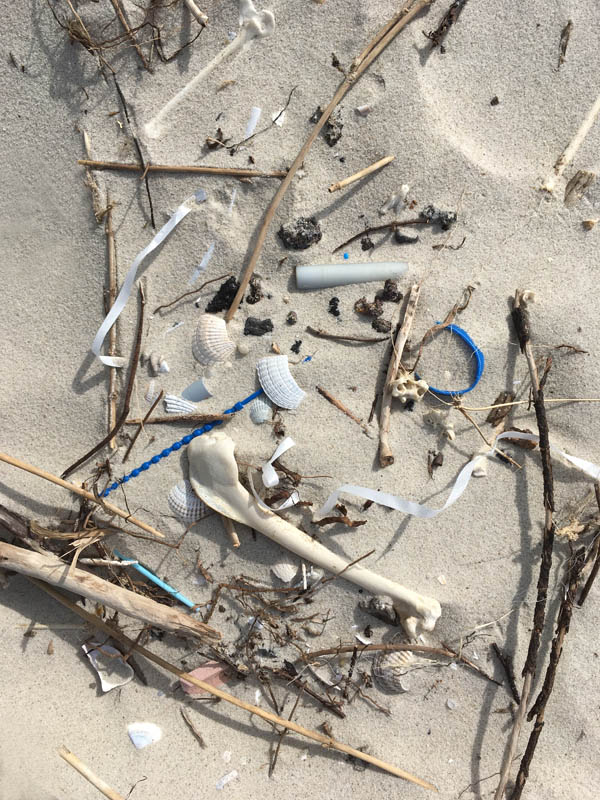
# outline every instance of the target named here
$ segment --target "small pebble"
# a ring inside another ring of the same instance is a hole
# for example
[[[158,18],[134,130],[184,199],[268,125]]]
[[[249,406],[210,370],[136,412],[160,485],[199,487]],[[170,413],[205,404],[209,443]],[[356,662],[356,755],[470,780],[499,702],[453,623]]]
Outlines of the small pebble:
[[[318,221],[314,218],[301,217],[286,225],[281,226],[278,232],[278,235],[285,247],[289,249],[303,250],[320,241],[322,237],[322,233]]]
[[[451,699],[448,699],[446,703],[447,707],[451,710],[455,710],[457,707],[457,702]]]
[[[380,333],[390,333],[392,325],[390,321],[380,318],[373,320],[372,324],[372,328],[376,331]]]
[[[292,352],[298,355],[300,351],[300,349],[302,342],[301,340],[296,340],[292,346],[291,347],[291,352]]]
[[[287,315],[286,320],[287,324],[291,326],[296,324],[298,320],[298,318],[297,313],[294,311],[290,311]]]
[[[373,249],[374,249],[375,246],[372,240],[369,236],[364,236],[361,240],[361,247],[363,251],[367,251]]]
[[[248,355],[249,351],[249,345],[243,342],[239,342],[237,346],[237,350],[240,355],[244,356]]]
[[[328,311],[329,313],[336,317],[340,316],[339,306],[339,302],[340,302],[338,297],[333,297],[329,300],[329,304]]]
[[[499,105],[500,101],[497,95],[495,95],[490,101],[490,105],[492,106],[496,106]]]
[[[260,320],[253,317],[247,317],[244,328],[244,335],[262,336],[266,333],[273,331],[273,322],[269,319]]]

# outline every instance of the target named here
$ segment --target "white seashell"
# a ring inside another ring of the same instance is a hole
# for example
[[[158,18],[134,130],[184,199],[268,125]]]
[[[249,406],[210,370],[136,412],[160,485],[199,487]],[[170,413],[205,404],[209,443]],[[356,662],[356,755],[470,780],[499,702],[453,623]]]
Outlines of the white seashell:
[[[147,402],[151,404],[157,399],[158,393],[155,388],[156,382],[155,380],[151,380],[148,386],[144,397]]]
[[[170,370],[170,369],[166,361],[167,360],[161,359],[160,363],[159,364],[158,373],[161,374],[169,374]]]
[[[370,113],[373,111],[373,106],[369,105],[370,104],[366,104],[355,108],[355,111],[360,115],[364,117],[365,117]]]
[[[131,681],[134,676],[133,668],[124,660],[120,651],[109,645],[92,642],[81,647],[96,671],[99,679],[102,691],[106,693],[115,688],[123,686]]]
[[[163,399],[164,406],[167,413],[174,414],[188,414],[196,411],[196,405],[178,396],[167,394]]]
[[[409,688],[405,679],[410,669],[416,665],[417,659],[415,655],[409,651],[397,651],[393,652],[380,652],[373,661],[372,670],[373,677],[380,688],[390,693],[400,693],[407,692]]]
[[[305,392],[299,387],[290,373],[287,354],[273,357],[266,357],[258,361],[257,366],[258,379],[263,390],[267,396],[276,406],[287,409],[293,409],[297,408],[305,396]]]
[[[150,353],[149,358],[150,367],[153,375],[157,375],[161,373],[169,373],[169,368],[167,363],[159,353],[155,352]]]
[[[210,314],[203,314],[200,318],[192,341],[192,351],[195,358],[203,365],[210,365],[227,359],[235,349],[234,343],[229,339],[226,328],[226,324],[223,319]]]
[[[162,731],[158,726],[152,723],[142,722],[138,722],[128,725],[127,730],[129,736],[136,749],[142,749],[151,744],[158,741],[162,738]]]
[[[168,504],[171,511],[177,516],[179,520],[187,524],[198,521],[206,512],[206,507],[194,492],[190,483],[188,480],[183,480],[171,489],[168,496]]]
[[[239,342],[237,346],[237,351],[240,355],[244,356],[248,355],[250,349],[248,344],[243,342]]]
[[[256,424],[262,424],[272,418],[273,406],[267,395],[261,394],[250,403],[249,408],[249,415],[252,422]]]
[[[450,441],[455,441],[456,435],[454,428],[454,423],[450,421],[446,421],[443,427],[443,435]]]
[[[291,583],[298,571],[298,564],[285,556],[271,567],[271,570],[275,576],[285,583]]]

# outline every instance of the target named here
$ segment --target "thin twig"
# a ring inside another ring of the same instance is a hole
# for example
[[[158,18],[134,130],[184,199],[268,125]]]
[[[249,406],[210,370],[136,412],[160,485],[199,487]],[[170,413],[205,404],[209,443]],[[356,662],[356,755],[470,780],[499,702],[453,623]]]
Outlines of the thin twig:
[[[232,418],[233,415],[215,414],[207,414],[192,413],[188,414],[170,414],[141,419],[141,418],[128,419],[122,424],[127,425],[154,424],[179,423],[187,424],[192,423],[205,424],[216,421],[224,422]]]
[[[164,309],[172,306],[181,300],[191,295],[196,295],[204,289],[208,285],[214,282],[223,280],[230,277],[231,273],[228,273],[209,280],[205,282],[200,286],[179,296],[174,300],[157,307],[152,313],[155,314]]]
[[[487,438],[477,423],[473,419],[459,402],[455,406],[468,421],[474,426],[481,437],[486,444],[490,449],[494,446]],[[506,460],[518,469],[522,469],[522,466],[506,453],[502,452],[502,458]]]
[[[194,725],[187,712],[185,708],[181,707],[180,710],[181,715],[189,728],[203,749],[207,747],[203,737]]]
[[[368,427],[362,420],[358,418],[345,406],[341,402],[322,387],[317,385],[316,388],[319,393],[330,403],[341,411],[348,417],[358,424],[365,433],[369,433],[370,432]]]
[[[304,728],[296,723],[286,720],[259,707],[254,706],[202,681],[172,664],[133,641],[119,630],[112,627],[99,618],[73,603],[59,592],[43,583],[35,581],[36,585],[72,611],[89,622],[96,628],[103,631],[113,638],[124,643],[128,651],[137,652],[145,658],[181,679],[196,686],[206,692],[250,713],[260,717],[271,724],[280,725],[329,748],[350,755],[406,780],[413,782],[429,790],[437,791],[435,786],[371,755],[358,750],[315,731]]]
[[[144,423],[145,425],[155,408],[162,399],[165,391],[161,390],[143,419],[140,420],[138,429],[134,434],[121,462],[125,463],[128,458],[133,447],[143,429]]]
[[[420,293],[420,284],[414,284],[410,289],[402,325],[397,335],[394,345],[394,349],[388,367],[382,398],[379,423],[379,463],[382,468],[394,464],[394,456],[389,441],[389,432],[391,416],[391,404],[392,400],[391,385],[396,376],[401,365],[402,356],[415,316]]]
[[[277,746],[272,760],[269,768],[268,777],[271,777],[274,771],[283,739],[287,733],[289,729],[285,728],[281,733],[279,733]],[[288,718],[291,721],[296,711],[299,702],[302,695],[302,689],[297,696],[293,707]]]
[[[417,0],[406,5],[374,36],[361,55],[356,59],[344,80],[340,85],[298,154],[274,196],[266,212],[253,245],[252,252],[235,297],[225,316],[227,323],[234,316],[245,293],[263,248],[270,224],[294,176],[305,160],[314,142],[334,110],[342,99],[363,73],[409,22],[430,4],[431,0]]]
[[[336,182],[330,185],[328,191],[331,193],[340,190],[386,166],[394,160],[396,156],[387,156],[354,174],[338,182]]]
[[[306,331],[312,335],[322,338],[329,339],[336,341],[348,341],[360,343],[370,343],[368,344],[384,342],[389,340],[389,336],[379,337],[361,337],[342,335],[331,334],[321,329],[317,329],[307,326]]]
[[[121,428],[125,422],[129,413],[130,409],[131,400],[140,353],[143,330],[145,299],[143,290],[140,284],[139,291],[140,303],[136,336],[133,352],[130,365],[130,372],[122,410],[118,420],[113,429],[97,444],[89,451],[70,466],[62,473],[61,478],[65,478],[107,444],[116,434]]]
[[[114,232],[112,220],[112,207],[108,190],[107,189],[106,200],[105,232],[107,245],[108,275],[109,286],[108,295],[108,313],[114,304],[117,296],[116,253]],[[108,403],[109,407],[108,424],[109,432],[116,427],[116,411],[118,395],[116,386],[117,378],[117,367],[109,367],[109,382]],[[115,356],[117,352],[117,326],[116,321],[109,331],[109,341],[108,356]],[[118,449],[115,436],[110,439],[109,444],[112,450]]]
[[[230,168],[198,165],[168,165],[136,163],[125,163],[100,160],[80,159],[76,162],[93,170],[103,170],[157,173],[189,174],[217,175],[244,178],[284,178],[288,172],[279,170],[265,171],[249,169],[228,167]]]
[[[512,662],[510,658],[502,652],[496,643],[492,643],[492,648],[504,670],[507,678],[509,687],[513,698],[518,707],[521,701],[520,694],[517,687]]]
[[[537,667],[538,654],[545,620],[546,605],[554,539],[554,529],[553,514],[554,509],[553,480],[548,427],[544,402],[543,386],[540,381],[531,343],[529,320],[526,304],[526,293],[519,290],[515,293],[512,317],[522,353],[525,354],[529,369],[535,410],[539,434],[539,446],[542,463],[545,518],[543,536],[542,553],[532,628],[527,656],[522,675],[524,679],[521,694],[521,699],[514,722],[508,746],[502,763],[500,780],[493,800],[502,800],[517,746],[520,732],[526,715],[529,698]]]
[[[2,461],[46,480],[67,489],[72,492],[81,496],[98,505],[108,513],[116,515],[158,538],[164,538],[164,534],[147,524],[135,518],[129,513],[83,489],[48,472],[39,468],[0,452],[0,461]]]
[[[65,747],[61,746],[58,751],[59,756],[63,759],[106,797],[110,800],[125,800],[122,795],[114,790],[104,781],[93,773],[91,769],[81,761],[78,757]]]
[[[143,66],[148,72],[152,73],[152,70],[146,58],[143,53],[139,44],[131,28],[124,12],[120,5],[119,0],[111,0],[111,3],[117,14],[118,18],[141,61]]]
[[[431,220],[424,218],[417,218],[403,221],[396,220],[376,226],[371,226],[352,236],[341,244],[332,249],[332,254],[344,248],[355,241],[371,234],[386,230],[392,232],[401,227],[413,225],[431,225]]]

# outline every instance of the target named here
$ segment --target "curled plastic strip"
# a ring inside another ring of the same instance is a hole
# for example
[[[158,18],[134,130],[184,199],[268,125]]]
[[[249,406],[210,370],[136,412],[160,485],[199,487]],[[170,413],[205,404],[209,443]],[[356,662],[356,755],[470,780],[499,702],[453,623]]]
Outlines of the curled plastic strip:
[[[146,257],[160,245],[196,205],[206,200],[206,193],[200,188],[195,194],[187,198],[177,209],[168,221],[157,233],[147,246],[137,255],[128,271],[120,291],[114,303],[95,336],[91,349],[94,355],[98,357],[103,364],[112,367],[123,367],[127,360],[121,357],[101,356],[102,345],[109,331],[127,304],[140,266]]]
[[[466,489],[478,461],[482,458],[493,456],[496,452],[498,443],[504,438],[521,439],[535,442],[539,442],[539,436],[515,431],[507,431],[497,436],[491,449],[485,453],[479,453],[462,468],[446,501],[442,507],[435,509],[422,504],[369,488],[346,484],[341,486],[330,494],[323,506],[316,513],[314,518],[319,518],[329,513],[334,507],[342,493],[353,495],[419,518],[427,519],[437,516],[455,503],[462,495]],[[570,455],[551,444],[550,448],[553,453],[562,458],[595,480],[600,480],[600,467],[584,459]]]
[[[280,444],[270,459],[262,465],[262,477],[263,485],[267,488],[273,488],[279,484],[279,478],[272,464],[288,450],[295,445],[294,440],[287,436]]]
[[[251,473],[249,471],[248,475],[248,479],[251,490],[255,500],[261,509],[272,512],[277,512],[282,511],[295,505],[299,502],[300,498],[299,493],[295,490],[291,493],[289,497],[283,501],[279,506],[268,506],[260,497],[256,491]]]
[[[472,351],[476,361],[476,372],[474,380],[468,388],[459,390],[444,390],[435,388],[430,385],[429,391],[437,395],[450,397],[465,394],[473,390],[479,382],[483,373],[485,362],[484,356],[482,352],[477,346],[466,331],[458,326],[450,323],[443,331],[454,333],[466,343]],[[415,378],[419,379],[418,374]]]

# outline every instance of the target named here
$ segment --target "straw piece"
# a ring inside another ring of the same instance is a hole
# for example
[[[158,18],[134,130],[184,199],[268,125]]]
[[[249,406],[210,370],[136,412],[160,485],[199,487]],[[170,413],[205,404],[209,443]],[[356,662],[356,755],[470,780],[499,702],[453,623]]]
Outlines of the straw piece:
[[[343,180],[332,184],[329,187],[329,192],[335,192],[363,178],[384,167],[395,159],[395,156],[387,156]]]

